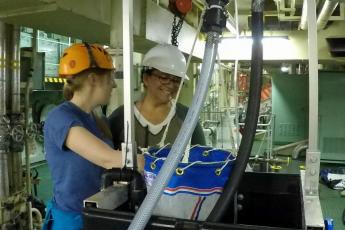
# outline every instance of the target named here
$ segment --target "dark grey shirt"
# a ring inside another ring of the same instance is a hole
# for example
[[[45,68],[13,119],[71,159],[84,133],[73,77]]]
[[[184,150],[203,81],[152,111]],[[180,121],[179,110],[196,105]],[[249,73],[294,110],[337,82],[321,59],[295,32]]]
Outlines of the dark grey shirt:
[[[124,135],[124,108],[125,107],[121,106],[115,110],[108,118],[110,124],[110,128],[112,133],[114,145],[115,149],[121,149],[121,143],[125,142]],[[150,132],[147,127],[143,127],[135,117],[135,138],[137,146],[144,148],[151,146],[155,146],[161,141],[163,134],[165,130],[165,125],[160,132],[155,135]],[[165,143],[166,144],[168,143],[173,144],[176,138],[188,111],[188,107],[185,106],[177,102],[175,116],[172,118],[166,138]],[[203,131],[201,125],[198,123],[196,127],[192,136],[191,144],[194,145],[198,144],[201,145],[205,145],[205,139]]]

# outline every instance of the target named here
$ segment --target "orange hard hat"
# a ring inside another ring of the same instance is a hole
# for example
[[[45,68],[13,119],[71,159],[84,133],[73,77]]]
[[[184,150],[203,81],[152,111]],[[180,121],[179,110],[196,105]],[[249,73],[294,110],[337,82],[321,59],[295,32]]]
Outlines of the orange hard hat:
[[[113,63],[112,58],[109,54],[103,47],[96,44],[81,43],[77,43],[65,49],[61,59],[60,58],[59,73],[59,77],[65,77],[72,76],[90,68],[95,68],[111,70],[115,70]]]

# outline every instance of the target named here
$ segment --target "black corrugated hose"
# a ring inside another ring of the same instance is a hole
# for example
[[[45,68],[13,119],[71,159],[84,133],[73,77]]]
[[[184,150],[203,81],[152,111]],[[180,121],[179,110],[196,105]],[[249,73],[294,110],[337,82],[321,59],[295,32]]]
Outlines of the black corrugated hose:
[[[263,12],[264,0],[252,0],[252,37],[253,41],[251,63],[251,75],[248,106],[246,116],[244,131],[237,158],[232,174],[228,181],[226,183],[223,192],[209,216],[207,221],[214,222],[220,222],[228,209],[237,190],[240,181],[244,173],[251,151],[256,129],[259,112],[261,91],[263,62],[263,50],[262,46],[263,28]]]

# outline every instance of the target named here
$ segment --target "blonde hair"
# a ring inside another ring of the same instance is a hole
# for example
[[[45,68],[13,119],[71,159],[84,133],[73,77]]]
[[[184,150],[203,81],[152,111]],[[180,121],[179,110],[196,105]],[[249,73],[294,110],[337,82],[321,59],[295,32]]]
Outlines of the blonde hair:
[[[109,70],[97,69],[88,69],[71,77],[67,78],[63,88],[63,95],[65,99],[69,101],[73,98],[74,92],[79,90],[82,88],[85,81],[90,73],[94,73],[100,76],[104,76],[105,74],[109,72]],[[92,113],[95,119],[97,125],[100,130],[104,136],[112,140],[112,135],[108,124],[106,121],[104,116],[98,112],[94,111]]]

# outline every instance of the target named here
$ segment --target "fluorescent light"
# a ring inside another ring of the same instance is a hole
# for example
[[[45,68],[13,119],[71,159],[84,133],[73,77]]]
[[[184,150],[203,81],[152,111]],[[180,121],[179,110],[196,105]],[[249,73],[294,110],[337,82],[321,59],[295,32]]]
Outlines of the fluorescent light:
[[[280,60],[291,59],[292,57],[296,57],[297,51],[292,39],[291,41],[287,36],[266,36],[268,37],[263,37],[262,41],[264,58],[266,60]],[[252,47],[253,39],[249,36],[243,36],[238,39],[234,37],[223,37],[219,45],[219,51],[221,59],[233,59],[237,58],[240,60],[250,60],[251,56]]]
[[[268,41],[268,42],[281,41],[285,41],[289,40],[288,36],[264,36],[262,40],[265,42]],[[240,36],[238,40],[247,40],[252,40],[252,37],[250,36]],[[235,38],[237,37],[223,37],[222,40],[237,40],[237,39]]]
[[[285,66],[282,66],[281,69],[282,72],[288,72],[289,71],[289,67]]]

